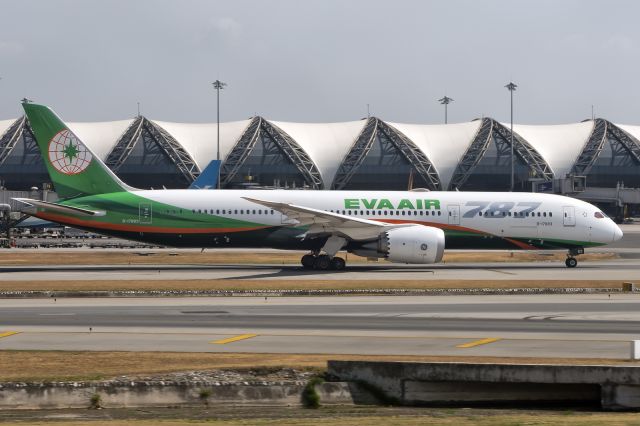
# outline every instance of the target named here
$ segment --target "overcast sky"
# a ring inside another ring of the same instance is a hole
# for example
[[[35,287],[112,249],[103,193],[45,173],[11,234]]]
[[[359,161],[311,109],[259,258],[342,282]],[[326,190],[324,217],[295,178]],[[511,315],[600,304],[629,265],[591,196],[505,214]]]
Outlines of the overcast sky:
[[[443,107],[436,101],[445,94],[456,100],[449,106],[449,122],[467,121],[484,115],[509,121],[509,93],[503,86],[512,79],[519,86],[515,96],[515,122],[543,124],[574,122],[590,117],[592,103],[597,115],[619,123],[640,124],[640,1],[571,1],[549,0],[521,1],[297,0],[285,1],[125,0],[0,0],[0,120],[21,116],[20,99],[26,97],[52,107],[68,121],[104,121],[134,117],[138,101],[145,116],[163,121],[215,122],[215,93],[210,83],[217,78],[229,84],[222,94],[221,121],[239,120],[258,114],[274,120],[312,122],[349,121],[364,117],[369,103],[372,115],[397,122],[442,123]]]

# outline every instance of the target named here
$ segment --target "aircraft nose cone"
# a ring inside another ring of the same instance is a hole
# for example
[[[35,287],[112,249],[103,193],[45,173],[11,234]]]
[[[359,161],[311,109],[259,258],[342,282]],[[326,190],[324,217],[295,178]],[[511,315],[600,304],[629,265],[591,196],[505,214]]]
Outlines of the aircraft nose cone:
[[[613,241],[618,241],[623,238],[623,233],[619,226],[615,225],[614,226]]]

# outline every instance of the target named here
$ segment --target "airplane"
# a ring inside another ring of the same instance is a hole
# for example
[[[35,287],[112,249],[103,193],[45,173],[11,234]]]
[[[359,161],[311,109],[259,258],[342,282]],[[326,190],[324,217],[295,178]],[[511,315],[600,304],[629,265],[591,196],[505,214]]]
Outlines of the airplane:
[[[440,262],[445,249],[476,249],[567,250],[566,267],[577,267],[577,255],[584,253],[584,248],[606,245],[622,238],[622,230],[597,207],[579,200],[552,194],[505,192],[371,191],[279,190],[139,190],[126,185],[76,136],[52,110],[45,106],[24,101],[23,105],[56,192],[61,200],[55,203],[23,198],[15,199],[26,204],[24,212],[35,217],[106,235],[173,247],[214,248],[230,247],[287,249],[309,251],[301,259],[303,268],[321,270],[343,270],[346,261],[335,254],[342,250],[361,256],[408,264],[431,264]]]

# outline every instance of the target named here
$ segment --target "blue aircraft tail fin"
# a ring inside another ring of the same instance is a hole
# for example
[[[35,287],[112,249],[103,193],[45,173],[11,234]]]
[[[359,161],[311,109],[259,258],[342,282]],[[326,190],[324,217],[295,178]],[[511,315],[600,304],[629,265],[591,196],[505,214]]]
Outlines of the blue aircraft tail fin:
[[[219,174],[219,170],[221,165],[221,160],[212,160],[209,164],[201,173],[198,177],[189,187],[189,189],[213,189],[217,187],[217,182]]]

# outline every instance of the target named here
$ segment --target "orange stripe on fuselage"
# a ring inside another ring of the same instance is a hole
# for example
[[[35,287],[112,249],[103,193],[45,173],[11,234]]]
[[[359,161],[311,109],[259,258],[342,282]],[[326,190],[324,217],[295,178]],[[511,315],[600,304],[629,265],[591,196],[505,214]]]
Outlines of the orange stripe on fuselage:
[[[373,218],[369,220],[387,223],[402,224],[410,223],[414,223],[439,228],[445,230],[452,230],[461,231],[479,234],[486,235],[494,235],[489,233],[470,228],[460,226],[456,225],[446,224],[435,222],[422,221],[414,220],[398,220],[394,219],[386,220],[382,220],[377,218]]]
[[[525,243],[511,238],[507,238],[505,237],[504,239],[521,248],[521,249],[528,250],[538,250],[538,248],[530,244]]]
[[[388,220],[383,220],[376,218],[372,218],[371,220],[382,222],[399,224],[412,223],[439,228],[445,230],[463,231],[480,235],[484,235],[502,238],[520,248],[526,250],[539,250],[535,246],[510,238],[499,236],[482,231],[457,225],[445,224],[436,222],[432,222],[413,220],[398,220],[394,219]]]
[[[49,213],[39,212],[35,217],[60,223],[65,225],[86,227],[106,230],[153,233],[176,234],[191,234],[214,233],[229,233],[255,230],[268,228],[268,226],[229,228],[186,228],[170,227],[148,226],[109,223],[94,221],[89,221],[77,218],[64,216],[53,213]]]

